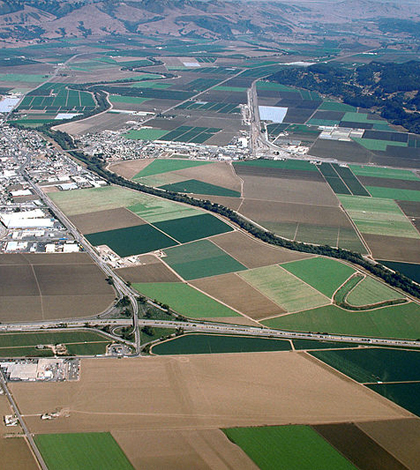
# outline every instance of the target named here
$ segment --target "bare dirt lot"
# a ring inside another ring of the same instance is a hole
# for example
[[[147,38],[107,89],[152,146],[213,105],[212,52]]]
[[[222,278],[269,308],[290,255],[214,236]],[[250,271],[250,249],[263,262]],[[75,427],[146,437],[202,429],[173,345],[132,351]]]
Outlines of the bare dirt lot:
[[[411,263],[420,263],[420,240],[416,239],[397,237],[383,236],[379,235],[363,234],[363,237],[371,250],[374,258],[379,259],[393,261],[399,261]]]
[[[1,464],[2,468],[9,470],[37,470],[39,468],[33,456],[25,439],[21,437],[22,438],[0,438],[0,446]]]
[[[129,121],[139,121],[143,119],[143,117],[125,113],[121,114],[106,112],[78,121],[62,124],[55,127],[57,129],[72,135],[81,135],[89,132],[90,133],[101,132],[105,130],[119,130]]]
[[[86,253],[76,253],[72,254],[0,255],[0,274],[2,281],[0,289],[0,321],[23,321],[91,316],[105,310],[112,302],[115,295],[111,286],[106,282],[104,273],[97,267]]]
[[[166,431],[167,430],[128,432],[117,431],[112,433],[115,438],[135,468],[151,470],[182,470],[186,469],[205,470],[227,470],[237,468],[244,470],[258,470],[258,468],[246,454],[237,446],[230,441],[221,430],[214,429],[198,430]]]
[[[139,172],[150,164],[154,159],[138,159],[134,160],[130,160],[119,163],[114,164],[109,167],[110,171],[112,171],[128,179],[132,178]]]
[[[127,281],[134,283],[161,282],[179,282],[181,279],[156,257],[148,255],[141,260],[144,264],[131,267],[123,268],[116,270],[117,274],[124,278]]]
[[[234,273],[227,274],[193,281],[192,284],[212,296],[256,320],[285,313],[283,309],[263,295]]]
[[[281,179],[277,178],[242,175],[244,182],[244,197],[247,199],[252,199],[268,201],[276,201],[288,203],[329,206],[335,207],[339,204],[338,200],[326,182],[305,181]],[[305,190],[301,191],[304,185]]]
[[[10,388],[31,431],[37,433],[107,431],[141,431],[211,429],[223,427],[299,423],[315,424],[352,421],[368,421],[409,417],[412,415],[384,398],[314,360],[305,353],[285,352],[212,355],[144,357],[129,359],[82,359],[80,380],[76,382],[52,383],[12,383]],[[40,420],[36,414],[52,410],[58,407],[67,408],[71,416],[50,421]]]
[[[233,257],[250,269],[258,267],[264,266],[307,258],[312,256],[307,254],[272,246],[251,237],[243,232],[236,231],[211,238],[213,242],[228,253]]]
[[[382,446],[408,468],[412,470],[420,470],[419,452],[420,432],[420,419],[407,419],[387,421],[379,421],[360,423],[356,425],[364,432]]]
[[[117,209],[112,209],[82,214],[70,217],[70,219],[82,233],[87,234],[104,231],[117,229],[136,226],[146,224],[143,220],[127,209],[123,208],[115,208]]]

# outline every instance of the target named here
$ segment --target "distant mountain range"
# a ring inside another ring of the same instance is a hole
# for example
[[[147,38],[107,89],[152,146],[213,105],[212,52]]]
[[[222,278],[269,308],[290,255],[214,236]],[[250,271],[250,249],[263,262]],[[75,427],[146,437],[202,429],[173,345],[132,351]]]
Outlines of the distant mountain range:
[[[92,38],[114,35],[141,34],[147,36],[197,37],[201,38],[230,39],[243,35],[273,39],[285,36],[308,34],[312,31],[318,34],[324,30],[336,30],[339,35],[346,31],[362,30],[367,34],[379,31],[380,21],[391,19],[403,22],[393,26],[393,32],[411,34],[410,30],[415,31],[420,19],[420,5],[361,0],[345,0],[336,2],[320,1],[293,1],[285,3],[277,1],[163,0],[27,0],[0,0],[0,40],[23,42],[44,39],[77,37]]]

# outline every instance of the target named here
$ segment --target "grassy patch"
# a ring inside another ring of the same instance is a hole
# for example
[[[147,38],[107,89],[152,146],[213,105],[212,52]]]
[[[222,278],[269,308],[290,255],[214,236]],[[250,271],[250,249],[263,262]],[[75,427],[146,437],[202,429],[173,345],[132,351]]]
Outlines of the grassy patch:
[[[258,290],[288,311],[297,311],[309,308],[313,308],[330,303],[329,299],[285,270],[276,265],[254,269],[240,273],[240,276]]]
[[[111,230],[84,235],[93,246],[106,245],[121,257],[125,257],[148,252],[176,245],[175,241],[153,227],[145,224],[137,226]]]
[[[184,316],[192,318],[235,317],[239,316],[236,312],[214,300],[206,295],[187,285],[182,283],[138,283],[132,285],[136,290],[152,299],[155,299],[170,306],[173,310]]]
[[[143,198],[136,204],[128,206],[128,209],[148,222],[153,224],[156,223],[169,220],[173,220],[186,217],[199,216],[204,214],[204,212],[189,206],[176,203],[168,200],[148,196]]]
[[[363,233],[413,238],[419,238],[420,236],[417,231],[408,220],[397,204],[392,199],[376,198],[369,198],[357,196],[350,196],[340,195],[339,199],[344,207],[359,229]]]
[[[406,189],[388,188],[372,186],[367,186],[367,188],[373,197],[381,198],[385,198],[404,201],[411,201],[420,202],[420,191]]]
[[[373,337],[388,338],[416,339],[420,338],[420,306],[414,302],[404,304],[380,308],[368,311],[347,311],[334,305],[330,305],[264,321],[265,325],[275,328],[297,331],[325,332],[331,334],[338,334]]]
[[[376,151],[386,151],[388,146],[407,147],[407,142],[388,141],[376,139],[371,139],[359,138],[353,137],[352,139],[364,147],[369,150]]]
[[[128,96],[114,95],[110,95],[109,99],[113,104],[116,103],[125,103],[136,104],[140,104],[148,100],[147,98],[135,97]]]
[[[233,272],[245,270],[244,266],[208,240],[203,240],[165,250],[167,257],[163,259],[169,265],[182,277],[187,280],[195,279]]]
[[[357,285],[349,294],[346,299],[349,304],[355,306],[360,306],[369,305],[385,301],[397,299],[405,299],[404,295],[380,282],[368,276]]]
[[[185,180],[187,181],[176,182],[178,183],[168,184],[160,187],[169,191],[198,194],[205,195],[211,195],[227,197],[239,197],[241,196],[240,192],[219,186],[197,180]]]
[[[166,342],[160,343],[153,347],[153,353],[160,355],[185,354],[233,353],[267,351],[282,351],[291,349],[290,342],[283,340],[274,340],[270,339],[220,335],[188,334]]]
[[[113,470],[118,468],[120,470],[131,470],[134,468],[110,433],[72,433],[67,434],[44,434],[35,436],[35,442],[50,470],[93,470],[97,469],[106,470]]]
[[[319,108],[319,110],[338,111],[351,112],[355,112],[356,110],[357,109],[352,106],[343,103],[331,101],[324,101]]]
[[[284,268],[310,285],[328,297],[331,298],[333,294],[340,285],[345,282],[347,278],[355,272],[354,269],[338,261],[331,259],[318,257],[314,258],[288,263],[282,265]]]
[[[419,181],[419,179],[412,171],[408,170],[404,170],[388,168],[374,167],[367,166],[349,165],[354,174],[358,176],[363,176],[380,178],[393,179],[405,180],[412,181]]]
[[[123,136],[128,139],[137,140],[158,140],[166,134],[169,132],[158,129],[146,128],[144,129],[136,130],[132,130],[125,134]]]
[[[136,179],[142,177],[175,171],[184,169],[194,167],[205,165],[211,162],[188,160],[162,159],[156,159],[145,168],[135,175],[132,179]]]
[[[256,464],[262,470],[271,470],[275,468],[291,470],[318,470],[333,469],[337,470],[346,469],[357,469],[352,464],[319,435],[316,431],[308,426],[296,425],[276,426],[241,428],[232,428],[223,430],[229,439],[239,446]]]
[[[201,214],[203,215],[182,218],[156,223],[155,226],[170,236],[183,243],[188,242],[222,233],[225,233],[233,230],[231,227],[216,217],[210,214]]]

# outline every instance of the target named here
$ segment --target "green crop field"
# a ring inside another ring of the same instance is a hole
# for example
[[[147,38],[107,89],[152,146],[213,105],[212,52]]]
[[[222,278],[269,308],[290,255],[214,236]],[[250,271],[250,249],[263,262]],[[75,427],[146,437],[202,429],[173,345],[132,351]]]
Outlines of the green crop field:
[[[281,91],[286,92],[292,92],[296,91],[296,89],[288,86],[273,82],[259,81],[257,83],[257,90]]]
[[[164,185],[159,187],[168,191],[197,194],[204,195],[212,195],[226,197],[239,197],[241,196],[240,192],[219,186],[197,180],[187,180],[183,181]]]
[[[149,165],[134,176],[133,179],[138,179],[136,178],[142,177],[160,174],[184,169],[194,167],[210,164],[212,162],[201,161],[187,160],[165,159],[157,159],[152,161]]]
[[[35,436],[35,441],[49,470],[119,470],[133,470],[134,468],[110,433],[106,433],[40,434]]]
[[[50,193],[49,196],[66,214],[70,216],[116,208],[130,206],[140,202],[144,204],[152,200],[156,199],[134,191],[117,186],[104,186],[106,187],[85,189],[70,191],[65,191]]]
[[[182,243],[184,243],[212,236],[217,234],[229,232],[233,230],[230,226],[218,218],[210,214],[201,214],[203,215],[175,219],[156,223],[155,226],[173,238]]]
[[[234,167],[245,166],[254,166],[266,168],[275,168],[293,170],[318,171],[316,166],[307,161],[301,160],[285,159],[287,160],[252,160],[234,163]]]
[[[160,222],[187,217],[198,216],[205,214],[202,210],[196,209],[190,206],[180,204],[164,199],[148,196],[142,196],[136,204],[128,206],[128,209],[150,223],[154,224]]]
[[[162,89],[166,89],[171,87],[173,83],[165,83],[155,82],[145,81],[141,81],[130,85],[130,88],[143,88]],[[152,75],[154,74],[144,74],[149,76],[150,75],[150,78],[159,78],[158,74],[154,76]]]
[[[187,285],[182,283],[137,283],[132,285],[138,292],[152,299],[168,305],[176,312],[187,317],[196,318],[239,317],[239,314],[222,304],[214,300],[206,295]]]
[[[144,224],[142,225],[93,233],[85,235],[89,242],[95,246],[106,245],[121,257],[124,257],[141,254],[176,245],[176,241],[161,232],[152,226]]]
[[[321,110],[337,111],[352,112],[356,112],[356,108],[353,107],[344,103],[337,102],[331,101],[324,101],[318,109]]]
[[[419,179],[412,171],[388,168],[374,167],[367,166],[349,165],[354,174],[358,176],[362,176],[393,179],[419,181]]]
[[[320,351],[312,352],[311,354],[359,382],[371,382],[420,381],[420,351],[412,351],[393,349],[369,348],[354,349],[335,351]]]
[[[158,355],[189,354],[229,353],[253,352],[266,351],[283,351],[291,349],[290,341],[284,340],[278,340],[237,336],[194,334],[188,334],[171,340],[160,343],[153,347],[152,352]]]
[[[182,277],[187,280],[195,279],[233,272],[245,270],[244,266],[208,240],[201,240],[165,250],[167,256],[163,259],[170,266]]]
[[[159,129],[148,128],[144,128],[139,130],[132,130],[122,136],[128,139],[137,140],[148,140],[152,141],[154,140],[158,140],[162,137],[168,133],[168,131],[164,131]]]
[[[223,429],[228,438],[240,447],[255,463],[262,470],[282,469],[293,470],[324,470],[328,469],[341,470],[357,470],[354,466],[315,431],[308,426],[298,425],[290,425],[286,426],[275,426],[240,428]]]
[[[419,416],[420,416],[420,382],[414,382],[412,383],[400,383],[378,384],[369,384],[368,387],[378,393],[402,407]]]
[[[420,305],[411,302],[405,304],[385,307],[367,311],[347,311],[336,306],[331,305],[268,320],[263,322],[266,326],[295,331],[317,331],[335,334],[387,338],[415,339],[420,338]]]
[[[34,74],[18,74],[10,73],[8,74],[0,74],[0,81],[9,82],[13,83],[20,82],[34,83],[39,82],[45,81],[47,77],[46,75]]]
[[[304,281],[328,297],[331,298],[333,294],[339,286],[345,282],[347,278],[351,276],[355,271],[353,268],[340,262],[327,258],[318,257],[314,258],[288,263],[282,265],[285,269]]]
[[[136,97],[128,96],[114,95],[110,95],[109,99],[110,99],[111,103],[121,103],[140,104],[150,99],[147,98]]]
[[[385,198],[404,201],[411,201],[420,202],[420,191],[415,190],[378,187],[368,186],[366,187],[369,191],[373,197],[381,198]]]
[[[405,299],[404,295],[380,282],[368,276],[357,285],[349,294],[346,299],[349,304],[355,306],[360,306],[369,305],[384,301],[398,299]]]
[[[246,92],[247,90],[247,88],[243,87],[225,86],[221,85],[222,86],[217,86],[212,89],[216,91],[235,92]]]
[[[346,112],[342,120],[346,122],[368,123],[372,123],[375,122],[368,118],[369,115],[365,113],[351,112]]]
[[[419,233],[408,220],[397,204],[392,199],[376,198],[369,198],[358,196],[350,196],[340,195],[339,199],[351,218],[362,233],[403,237],[412,238],[420,238]]]
[[[352,139],[364,147],[369,150],[376,151],[386,151],[388,146],[407,147],[407,142],[388,141],[376,139],[372,139],[360,138],[353,137]]]
[[[242,278],[265,295],[288,311],[297,311],[321,306],[330,303],[329,299],[316,290],[277,265],[258,268],[239,273]]]
[[[90,342],[104,342],[108,343],[111,342],[109,338],[94,332],[89,332],[80,331],[76,332],[50,332],[28,333],[8,333],[0,334],[0,348],[13,347],[23,347],[34,346],[44,344],[60,344]]]

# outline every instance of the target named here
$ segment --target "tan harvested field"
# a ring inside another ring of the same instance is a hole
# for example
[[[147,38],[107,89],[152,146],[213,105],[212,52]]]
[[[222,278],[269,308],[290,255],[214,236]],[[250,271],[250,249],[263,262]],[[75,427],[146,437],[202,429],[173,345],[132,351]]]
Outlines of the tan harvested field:
[[[324,226],[348,228],[352,227],[350,222],[342,210],[337,207],[328,207],[324,205],[315,206],[306,204],[277,202],[273,201],[263,201],[256,199],[246,199],[240,209],[241,213],[253,220],[259,221],[282,222],[294,222]]]
[[[126,208],[117,208],[106,210],[81,214],[69,217],[70,219],[82,233],[86,234],[117,229],[136,226],[146,224],[143,220]]]
[[[130,114],[120,114],[107,112],[105,113],[99,114],[82,120],[63,124],[54,127],[54,128],[73,135],[81,135],[87,133],[91,133],[100,132],[106,130],[119,130],[129,121],[140,121],[141,117]]]
[[[149,165],[154,159],[137,159],[135,160],[131,160],[125,161],[111,165],[110,164],[109,170],[114,172],[122,176],[127,179],[131,179],[139,172]]]
[[[106,309],[112,302],[115,296],[113,288],[106,282],[104,273],[97,267],[86,253],[73,253],[75,254],[0,255],[0,276],[2,280],[0,287],[0,321],[23,321],[91,316],[99,313]]]
[[[35,433],[116,431],[142,431],[209,429],[235,426],[276,425],[294,423],[323,423],[404,418],[412,415],[393,403],[314,360],[304,352],[280,352],[213,355],[143,357],[128,359],[82,360],[80,381],[75,382],[53,383],[12,383],[10,388],[31,431]],[[70,417],[44,422],[35,415],[58,407],[69,409]]]
[[[213,322],[231,324],[243,325],[254,326],[261,326],[257,321],[253,320],[250,319],[244,316],[237,316],[235,317],[208,317],[207,316],[206,321]]]
[[[283,248],[271,246],[268,244],[253,238],[245,233],[239,231],[235,231],[211,238],[213,242],[240,262],[250,269],[275,264],[307,258],[311,257],[312,255],[289,250]]]
[[[231,164],[222,162],[218,162],[208,165],[198,166],[176,171],[174,173],[187,179],[196,179],[211,184],[220,186],[240,192],[241,190],[241,181],[236,174]]]
[[[339,205],[339,201],[326,182],[290,180],[284,179],[243,175],[244,185],[244,195],[245,199],[255,199],[265,201],[276,201],[288,203],[327,206],[335,207]]]
[[[9,470],[37,470],[39,467],[25,439],[23,437],[19,438],[0,438],[0,452],[1,468]]]
[[[380,445],[407,467],[411,470],[420,470],[419,448],[420,436],[420,419],[415,418],[411,419],[406,419],[387,421],[377,421],[361,423],[355,423],[359,428]]]
[[[379,235],[363,234],[364,239],[370,248],[375,259],[406,262],[411,263],[420,263],[420,240],[416,239],[397,237],[383,236]]]
[[[254,319],[259,320],[271,316],[279,315],[286,312],[280,307],[262,294],[237,275],[233,273],[226,274],[197,280],[190,282],[195,286],[214,297]]]
[[[180,278],[164,264],[160,260],[153,256],[148,256],[154,260],[146,264],[130,267],[118,269],[115,272],[128,282],[135,283],[160,282],[179,282]]]
[[[186,469],[203,470],[227,470],[231,469],[258,470],[258,468],[248,456],[236,445],[231,442],[221,430],[215,429],[167,431],[166,430],[129,432],[119,431],[112,433],[114,437],[135,468],[151,470],[182,470]]]

